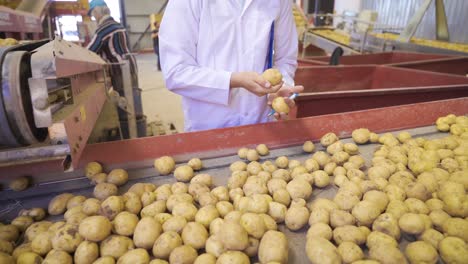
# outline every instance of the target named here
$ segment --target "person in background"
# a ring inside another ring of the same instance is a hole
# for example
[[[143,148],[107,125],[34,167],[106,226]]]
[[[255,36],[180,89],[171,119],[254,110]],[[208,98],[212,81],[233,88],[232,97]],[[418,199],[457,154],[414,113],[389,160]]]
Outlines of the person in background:
[[[159,37],[158,39],[160,23],[161,19],[160,20],[160,15],[156,14],[151,14],[150,16],[151,30],[151,36],[153,40],[153,45],[154,51],[157,56],[158,61],[157,62],[157,68],[159,72],[161,69],[160,57],[159,48]]]
[[[185,119],[185,131],[195,131],[260,123],[271,121],[269,103],[277,96],[288,97],[292,94],[301,92],[303,87],[294,85],[294,76],[297,66],[298,39],[290,0],[232,0],[214,1],[192,0],[170,0],[166,9],[159,33],[159,44],[163,73],[168,89],[182,96]],[[268,68],[269,54],[272,54],[273,67],[282,72],[284,84],[272,86],[260,74]],[[287,102],[292,108],[295,102],[287,98]],[[278,119],[288,117],[284,114],[274,116]]]
[[[101,56],[104,60],[110,64],[112,87],[120,96],[124,96],[124,83],[121,66],[126,62],[129,61],[131,83],[133,92],[133,96],[135,111],[137,122],[143,118],[143,113],[141,101],[141,93],[138,84],[137,66],[135,58],[131,53],[129,46],[129,39],[126,29],[119,23],[114,20],[110,15],[110,10],[104,0],[91,0],[88,15],[94,17],[98,25],[96,32],[87,48]],[[118,107],[119,118],[122,126],[127,124],[128,116],[127,111]],[[125,132],[123,134],[124,139],[128,137]]]
[[[131,53],[129,47],[127,30],[122,25],[114,20],[110,15],[110,10],[104,0],[92,0],[90,3],[90,8],[88,12],[88,15],[95,18],[98,25],[98,27],[92,39],[87,48],[101,56],[106,61],[110,63],[120,63],[129,58],[131,58],[133,66],[136,71],[136,64],[134,61],[133,56],[129,56]]]

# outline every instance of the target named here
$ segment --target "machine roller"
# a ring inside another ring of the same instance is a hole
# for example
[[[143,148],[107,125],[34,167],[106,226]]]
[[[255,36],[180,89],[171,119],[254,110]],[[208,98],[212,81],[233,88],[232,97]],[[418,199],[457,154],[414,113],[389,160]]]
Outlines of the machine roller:
[[[70,161],[78,160],[81,153],[88,142],[95,142],[116,130],[114,134],[119,134],[119,126],[115,107],[110,102],[114,99],[107,96],[110,89],[110,79],[107,72],[107,64],[97,55],[83,48],[60,39],[52,41],[41,41],[2,48],[0,52],[1,68],[0,117],[0,167],[15,164],[27,163],[45,159],[61,159],[65,169],[71,165]],[[100,116],[102,121],[97,121]]]

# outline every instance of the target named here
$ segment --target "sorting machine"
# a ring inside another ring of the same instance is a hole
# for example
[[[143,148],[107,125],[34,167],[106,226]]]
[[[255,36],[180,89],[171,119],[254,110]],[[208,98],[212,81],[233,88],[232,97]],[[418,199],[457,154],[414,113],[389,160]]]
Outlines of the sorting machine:
[[[3,147],[0,151],[0,213],[0,221],[7,222],[16,217],[21,209],[36,207],[47,208],[48,203],[55,195],[66,192],[91,197],[94,187],[84,175],[84,166],[91,161],[101,162],[106,172],[119,167],[129,172],[129,182],[118,189],[121,195],[136,182],[150,182],[158,185],[175,182],[173,175],[163,176],[158,174],[153,166],[154,159],[166,155],[173,156],[179,165],[196,156],[203,160],[204,168],[199,172],[213,175],[214,185],[225,185],[230,174],[229,165],[238,159],[237,150],[242,147],[253,147],[261,143],[266,144],[271,150],[267,156],[262,157],[260,161],[273,160],[282,155],[302,161],[311,156],[302,151],[302,143],[307,140],[318,141],[326,132],[334,132],[345,142],[351,142],[350,135],[354,129],[365,127],[377,133],[408,131],[415,137],[440,138],[448,134],[438,132],[433,124],[438,117],[449,114],[464,115],[468,114],[468,77],[381,65],[324,66],[323,61],[314,66],[302,67],[297,71],[296,82],[305,85],[305,93],[297,98],[298,108],[292,112],[292,120],[156,137],[135,138],[126,140],[97,143],[93,138],[98,127],[105,128],[99,120],[112,100],[109,96],[109,79],[101,59],[83,50],[76,50],[73,45],[58,40],[53,42],[36,43],[31,46],[17,46],[2,51],[2,86],[0,116],[0,137]],[[280,224],[279,229],[286,234],[289,241],[290,263],[309,263],[305,254],[306,227],[293,233]],[[31,182],[29,188],[19,193],[6,187],[11,180],[22,176],[30,176]],[[318,197],[333,198],[338,188],[331,185],[323,189],[314,189],[311,200]],[[377,144],[360,145],[360,153],[366,160],[368,168]],[[59,220],[61,216],[47,217],[48,220]],[[404,238],[400,244],[402,250],[407,242]]]
[[[453,99],[396,106],[343,113],[300,118],[287,121],[172,135],[125,140],[118,142],[108,142],[88,145],[84,150],[79,163],[80,167],[91,161],[97,161],[103,164],[106,171],[116,168],[125,168],[129,173],[129,182],[120,188],[119,193],[123,193],[133,184],[139,182],[149,182],[158,185],[175,182],[173,175],[163,176],[158,174],[152,166],[155,158],[165,155],[172,155],[179,164],[196,156],[203,160],[204,168],[198,173],[207,173],[213,176],[214,185],[225,185],[230,174],[229,164],[240,159],[235,155],[240,147],[252,147],[263,142],[271,148],[270,154],[261,158],[260,162],[267,160],[273,160],[280,156],[285,155],[292,159],[303,161],[311,155],[302,151],[302,143],[307,140],[317,140],[327,132],[334,132],[345,142],[351,142],[350,135],[354,129],[365,127],[378,133],[408,131],[415,137],[424,137],[430,139],[443,137],[448,134],[438,132],[433,124],[437,117],[451,113],[461,115],[468,113],[468,97]],[[21,172],[28,172],[33,176],[34,184],[27,190],[20,192],[5,190],[0,192],[0,220],[7,221],[13,219],[22,208],[42,207],[46,208],[49,201],[57,194],[66,192],[92,197],[93,187],[81,169],[64,173],[58,167],[54,168],[52,164],[45,161],[41,163],[31,164],[27,169],[16,167],[9,169],[10,174],[0,169],[1,181]],[[280,230],[286,234],[289,241],[289,263],[309,263],[305,254],[306,228],[293,232],[288,230],[283,225],[279,225]],[[323,189],[314,189],[311,200],[317,197],[332,198],[338,189],[331,185]],[[360,153],[366,160],[367,166],[371,165],[372,152],[379,146],[376,144],[360,145]],[[407,241],[402,239],[400,246],[404,249]],[[323,149],[317,144],[318,150]]]
[[[85,146],[89,143],[118,139],[122,133],[116,107],[124,108],[128,113],[128,120],[136,121],[132,112],[133,101],[124,99],[112,88],[108,65],[96,54],[64,40],[58,39],[51,41],[47,40],[0,48],[1,81],[0,100],[0,167],[8,172],[11,166],[22,166],[27,167],[31,164],[46,160],[59,162],[63,171],[77,166]],[[127,131],[135,132],[135,122],[128,122]],[[128,93],[133,96],[131,86]]]

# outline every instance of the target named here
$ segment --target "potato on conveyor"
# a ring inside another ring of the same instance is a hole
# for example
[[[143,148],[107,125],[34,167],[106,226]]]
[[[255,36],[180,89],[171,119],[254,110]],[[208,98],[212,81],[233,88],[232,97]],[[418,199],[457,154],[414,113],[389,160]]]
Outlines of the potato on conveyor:
[[[63,214],[67,208],[67,203],[74,195],[70,193],[63,193],[56,196],[49,202],[49,206],[48,210],[50,215],[56,215]]]
[[[206,241],[208,237],[208,233],[206,229],[202,224],[195,222],[189,222],[184,228],[182,231],[182,239],[184,243],[184,245],[188,245],[198,250],[204,248]]]
[[[25,237],[27,241],[31,241],[39,234],[43,232],[50,231],[54,225],[53,226],[52,222],[46,221],[39,221],[41,222],[36,222],[29,226],[26,230],[24,234]],[[66,223],[62,222],[62,224],[59,224],[55,227],[60,227],[64,224]],[[0,233],[0,239],[2,239],[1,234],[1,230]],[[0,230],[3,228],[1,227],[0,226]],[[6,227],[10,227],[8,226],[3,226]],[[16,230],[18,229],[15,226]]]
[[[445,263],[465,263],[468,258],[468,251],[467,244],[462,238],[448,236],[443,239],[438,245],[438,249],[440,256]]]
[[[136,247],[147,249],[151,249],[155,242],[162,232],[162,228],[160,223],[156,221],[153,217],[143,217],[138,223],[135,229],[133,237],[134,243]]]
[[[258,256],[261,263],[275,262],[282,263],[288,263],[288,256],[289,258],[288,249],[288,241],[286,236],[282,232],[274,231],[269,231],[265,233],[260,242]]]
[[[122,256],[118,259],[117,264],[126,264],[137,263],[146,264],[150,262],[150,257],[147,251],[143,249],[139,248],[138,249],[134,249],[127,252]]]
[[[83,241],[83,237],[78,233],[78,227],[66,224],[60,228],[52,235],[51,240],[53,249],[57,250],[61,250],[65,251],[69,253],[73,253],[77,248],[82,241]]]
[[[221,242],[227,250],[244,250],[248,245],[248,234],[244,228],[237,222],[229,221],[225,221],[223,224],[218,236]]]
[[[99,256],[99,248],[97,244],[93,242],[86,241],[82,241],[76,250],[74,254],[74,263],[77,264],[84,264],[93,263]]]
[[[356,261],[364,259],[364,254],[362,250],[357,244],[350,242],[344,242],[338,246],[338,251],[341,256],[344,263],[353,263]]]
[[[117,235],[112,235],[103,240],[100,244],[100,255],[103,256],[108,256],[112,257],[116,259],[120,258],[123,255],[130,250],[134,249],[135,247],[132,239],[128,237]]]
[[[30,179],[27,177],[21,177],[15,179],[9,183],[9,188],[13,190],[14,191],[22,191],[26,189],[27,189],[30,184]]]
[[[188,165],[195,171],[201,170],[203,168],[203,164],[201,160],[198,158],[191,158],[193,159],[189,160]]]
[[[79,232],[81,236],[87,240],[95,242],[99,242],[103,240],[110,235],[112,227],[111,222],[106,217],[102,216],[91,216],[86,218],[80,223],[79,228]]]
[[[329,241],[323,238],[319,237],[314,237],[307,239],[306,246],[306,253],[309,260],[313,264],[321,264],[323,263],[338,264],[342,263],[341,257],[339,253],[337,248]]]
[[[198,256],[198,255],[197,251],[193,248],[187,245],[183,245],[176,248],[170,253],[169,262],[172,263],[189,264],[194,263],[194,262]]]
[[[315,146],[313,142],[311,141],[306,141],[305,143],[304,141],[303,147],[303,151],[308,153],[312,153],[315,149]]]
[[[433,264],[437,263],[438,259],[438,254],[436,249],[430,244],[426,242],[422,241],[417,241],[408,244],[405,250],[405,254],[408,259],[409,259],[410,263],[424,263]]]
[[[10,255],[6,253],[2,252],[0,252],[0,263],[9,263],[7,264],[11,263],[11,264],[15,263],[15,262],[14,258]]]
[[[42,208],[32,208],[30,209],[22,209],[19,213],[18,215],[21,216],[29,216],[33,218],[35,222],[36,221],[40,221],[44,219],[46,215],[46,213],[44,209]]]
[[[164,156],[155,160],[154,165],[154,166],[159,173],[163,175],[167,175],[171,173],[174,170],[175,166],[175,162],[173,158],[168,156]]]
[[[17,257],[16,262],[18,264],[29,264],[42,263],[43,259],[42,257],[37,254],[33,252],[23,252],[25,253],[22,253]]]
[[[264,144],[260,144],[256,146],[256,151],[257,151],[259,155],[264,156],[268,155],[269,154],[269,150],[267,146]]]
[[[66,252],[61,250],[57,250],[53,249],[47,255],[42,263],[43,264],[71,264],[73,263],[73,259],[71,255]]]
[[[178,167],[177,167],[174,172],[174,176],[177,181],[184,182],[188,182],[193,178],[194,174],[193,168],[187,165],[183,165]]]
[[[256,149],[249,149],[246,156],[247,160],[251,161],[255,161],[259,160],[259,154]]]
[[[104,256],[106,257],[101,257],[97,259],[97,260],[92,263],[94,264],[115,264],[116,262],[114,258],[109,256]]]
[[[32,217],[28,216],[19,216],[17,217],[11,221],[11,224],[15,226],[22,232],[24,232],[28,227],[34,223],[34,221]]]
[[[103,170],[102,165],[97,162],[91,162],[87,164],[85,168],[85,173],[86,177],[90,179],[95,175],[103,172]]]
[[[242,159],[246,159],[247,157],[248,148],[242,147],[244,148],[240,148],[238,151],[238,153],[237,153],[239,158]]]
[[[128,177],[128,172],[122,169],[113,169],[107,176],[107,182],[115,185],[118,186],[125,185],[123,184],[127,183],[129,176]]]
[[[204,254],[198,256],[195,261],[194,264],[216,264],[217,259],[216,258],[214,255],[208,253],[204,253]]]
[[[169,231],[163,233],[158,237],[153,246],[152,250],[153,254],[156,258],[167,259],[169,258],[171,252],[176,248],[182,245],[183,242],[182,239],[178,233],[173,231]]]
[[[354,141],[358,144],[363,144],[367,143],[370,139],[371,133],[367,128],[361,128],[354,130],[352,133],[352,137]]]
[[[268,69],[262,73],[262,77],[266,80],[273,86],[280,84],[283,78],[282,74],[281,73],[278,69],[272,68],[270,69]]]
[[[226,251],[220,255],[216,263],[219,264],[249,264],[250,260],[248,256],[244,253],[239,251]]]
[[[118,191],[118,189],[116,185],[109,183],[100,183],[96,185],[93,192],[94,196],[100,200],[104,200],[109,197],[117,195]],[[53,215],[50,211],[48,212]]]

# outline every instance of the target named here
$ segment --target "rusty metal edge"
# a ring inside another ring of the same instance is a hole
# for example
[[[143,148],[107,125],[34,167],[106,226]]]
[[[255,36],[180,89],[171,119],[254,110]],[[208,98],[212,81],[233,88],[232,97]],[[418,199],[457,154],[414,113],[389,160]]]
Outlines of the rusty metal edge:
[[[82,156],[80,167],[93,160],[97,160],[105,164],[112,164],[156,158],[165,155],[175,156],[184,154],[229,149],[235,149],[245,146],[252,146],[259,143],[264,143],[273,148],[302,144],[306,140],[317,140],[324,134],[331,131],[337,133],[341,137],[347,137],[356,128],[365,127],[378,132],[424,126],[433,124],[437,117],[451,113],[460,115],[468,113],[468,97],[463,98],[383,108],[311,117],[306,118],[239,127],[212,130],[157,137],[143,138],[118,142],[110,142],[91,145],[87,146]],[[230,152],[225,155],[234,154]]]
[[[468,60],[468,56],[454,56],[456,57],[450,56],[452,57],[435,59],[423,60],[416,61],[404,62],[388,64],[383,65],[386,66],[397,67],[406,66],[417,65],[431,63],[444,62],[448,62],[462,60]]]
[[[272,149],[303,144],[305,140],[317,140],[327,132],[335,132],[340,137],[349,137],[352,131],[357,128],[366,127],[378,133],[427,126],[433,124],[438,117],[452,113],[458,115],[468,114],[468,97],[461,98],[405,105],[319,116],[253,125],[195,132],[156,137],[151,137],[128,140],[87,145],[83,152],[77,168],[81,168],[90,161],[99,161],[107,167],[114,167],[120,164],[146,163],[160,156],[167,155],[174,156],[178,161],[183,157],[195,156],[202,153],[204,158],[234,155],[239,147],[252,146],[261,143],[265,143]],[[45,172],[59,172],[63,167],[63,161],[57,160],[53,161],[45,161],[35,164],[21,165],[5,168],[0,168],[0,177],[13,177],[21,175],[39,175]]]
[[[460,84],[458,85],[447,85],[434,87],[430,86],[413,87],[393,88],[378,89],[356,90],[338,91],[328,92],[306,93],[301,93],[297,98],[297,100],[306,100],[312,98],[327,98],[342,97],[365,96],[369,96],[385,94],[385,95],[392,94],[420,93],[423,92],[448,91],[456,91],[460,90],[462,91],[468,88],[468,84]]]

